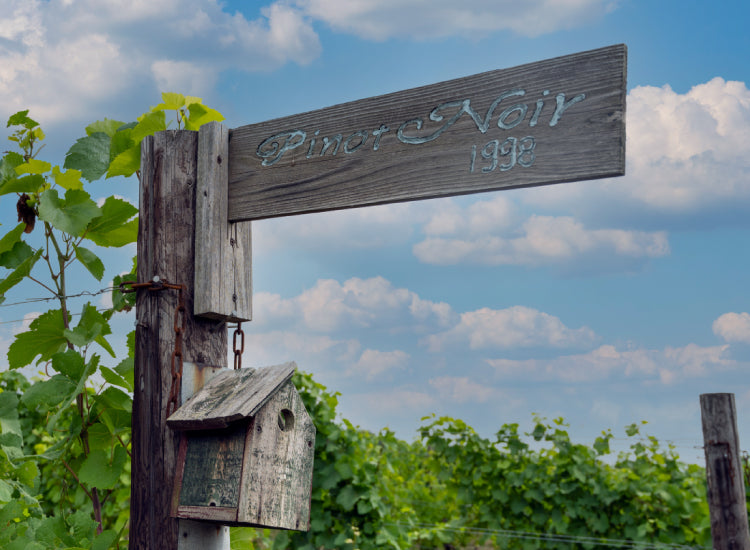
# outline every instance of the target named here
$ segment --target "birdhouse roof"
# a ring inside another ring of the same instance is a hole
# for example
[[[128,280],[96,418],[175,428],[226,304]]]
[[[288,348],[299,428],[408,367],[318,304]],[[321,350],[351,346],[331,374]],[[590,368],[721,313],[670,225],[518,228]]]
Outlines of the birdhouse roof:
[[[226,427],[233,422],[254,416],[260,409],[284,384],[290,380],[297,366],[293,361],[284,364],[257,369],[245,368],[237,370],[226,369],[214,376],[167,419],[167,423],[171,428],[183,430],[214,429]]]

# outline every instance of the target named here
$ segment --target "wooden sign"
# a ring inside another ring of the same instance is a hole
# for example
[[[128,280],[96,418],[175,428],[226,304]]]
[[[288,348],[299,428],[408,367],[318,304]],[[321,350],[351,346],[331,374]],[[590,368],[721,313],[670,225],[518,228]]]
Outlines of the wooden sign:
[[[321,110],[236,128],[230,132],[229,156],[228,219],[233,222],[304,213],[623,175],[625,167],[626,46],[618,45],[329,107]]]

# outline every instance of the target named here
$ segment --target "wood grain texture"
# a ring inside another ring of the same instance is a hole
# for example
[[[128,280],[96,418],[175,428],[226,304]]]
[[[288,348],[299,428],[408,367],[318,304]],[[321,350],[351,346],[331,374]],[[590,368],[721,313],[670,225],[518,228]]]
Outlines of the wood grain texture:
[[[166,427],[166,409],[171,383],[171,359],[174,348],[174,315],[178,297],[177,292],[168,290],[157,292],[139,290],[136,298],[135,389],[133,399],[130,549],[176,549],[178,545],[178,521],[169,517],[171,492],[178,446],[178,434]],[[185,285],[185,304],[188,312],[193,311],[193,291],[196,162],[197,158],[197,132],[167,131],[145,138],[141,146],[140,216],[138,242],[138,282],[151,281],[156,275],[162,280]],[[225,329],[216,330],[216,323],[187,316],[183,345],[184,361],[221,366],[226,366],[227,337]]]
[[[245,464],[243,468],[238,515],[238,523],[275,528],[308,531],[309,527],[314,451],[316,430],[294,385],[289,381],[259,410],[254,419],[246,441]],[[287,416],[286,426],[282,427],[279,417],[283,411]]]
[[[273,395],[280,387],[290,379],[296,368],[294,361],[280,365],[257,369],[247,368],[236,370],[226,370],[214,375],[202,388],[169,417],[167,423],[171,428],[181,430],[201,430],[223,428],[234,422],[252,417]]]
[[[212,122],[201,127],[198,133],[198,172],[196,202],[195,265],[195,292],[194,315],[235,322],[252,320],[251,233],[251,222],[231,223],[227,221],[228,206],[227,202],[228,168],[228,129],[217,122]]]
[[[236,128],[229,133],[229,220],[238,221],[488,191],[624,175],[625,147],[626,46],[618,45],[339,105],[316,111]]]
[[[733,394],[727,393],[701,394],[700,399],[708,491],[708,497],[713,545],[716,549],[750,550],[750,537],[739,439],[736,422],[736,408]]]

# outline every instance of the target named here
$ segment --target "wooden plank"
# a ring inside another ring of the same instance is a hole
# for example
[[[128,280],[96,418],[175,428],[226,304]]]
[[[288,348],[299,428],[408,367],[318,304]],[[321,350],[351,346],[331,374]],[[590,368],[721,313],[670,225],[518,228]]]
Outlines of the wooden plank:
[[[136,297],[135,386],[133,398],[132,427],[132,464],[130,549],[178,548],[178,521],[169,517],[171,493],[178,447],[178,434],[166,428],[166,409],[172,381],[171,362],[175,339],[174,322],[178,295],[176,291],[166,290],[159,292],[139,290]],[[197,149],[197,136],[196,132],[166,131],[144,139],[141,146],[140,216],[138,242],[138,282],[147,282],[158,276],[162,280],[185,285],[184,299],[187,310],[192,311],[195,215],[194,211]],[[216,330],[216,323],[186,315],[182,348],[184,361],[226,366],[227,356],[226,330]]]
[[[229,133],[229,221],[238,221],[521,187],[624,175],[625,147],[626,46],[618,45],[339,105],[316,111],[236,128]]]
[[[290,379],[296,368],[294,361],[280,365],[258,369],[249,368],[237,370],[226,370],[212,377],[200,390],[168,418],[167,423],[171,428],[181,430],[190,430],[222,428],[233,422],[251,417],[267,402],[278,388]]]
[[[247,421],[224,429],[185,433],[187,441],[182,486],[179,499],[179,506],[191,506],[237,508],[239,501],[239,481],[242,469]]]
[[[734,394],[728,393],[700,394],[708,493],[713,548],[722,549],[750,550],[750,535],[742,465],[737,427]]]
[[[316,430],[292,382],[287,382],[254,417],[252,431],[248,431],[245,453],[246,461],[242,474],[240,502],[237,518],[240,523],[274,528],[300,530],[309,530],[311,489]],[[280,419],[281,414],[284,418],[284,423]]]
[[[195,270],[195,292],[194,315],[235,322],[252,320],[251,227],[249,222],[233,223],[227,222],[228,146],[228,129],[217,122],[213,122],[200,127],[198,139],[198,171],[196,199]]]

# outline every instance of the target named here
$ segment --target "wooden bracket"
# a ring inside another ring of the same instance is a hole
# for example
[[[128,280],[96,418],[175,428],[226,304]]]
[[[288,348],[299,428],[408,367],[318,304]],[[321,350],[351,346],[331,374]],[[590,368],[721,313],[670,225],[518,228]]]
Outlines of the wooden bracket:
[[[194,315],[219,320],[238,322],[252,320],[251,236],[250,222],[228,223],[228,213],[229,133],[226,127],[217,122],[212,122],[199,128],[196,193]]]

